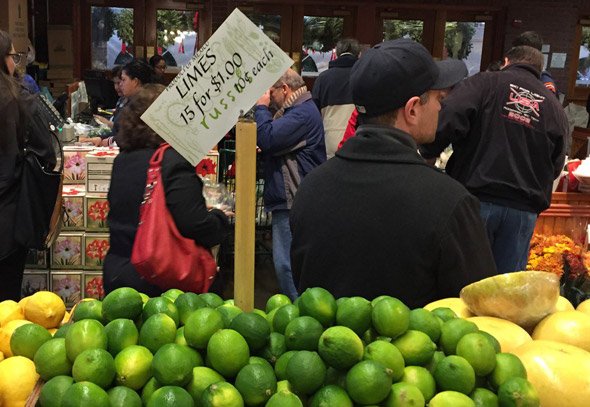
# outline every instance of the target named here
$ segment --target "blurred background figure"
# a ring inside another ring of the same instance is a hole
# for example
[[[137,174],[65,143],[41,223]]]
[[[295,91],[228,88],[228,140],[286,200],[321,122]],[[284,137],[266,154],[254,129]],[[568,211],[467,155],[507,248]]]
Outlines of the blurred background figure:
[[[164,75],[167,68],[167,64],[165,58],[158,54],[152,56],[149,60],[149,64],[153,69],[158,80],[156,82],[160,83],[164,83]]]

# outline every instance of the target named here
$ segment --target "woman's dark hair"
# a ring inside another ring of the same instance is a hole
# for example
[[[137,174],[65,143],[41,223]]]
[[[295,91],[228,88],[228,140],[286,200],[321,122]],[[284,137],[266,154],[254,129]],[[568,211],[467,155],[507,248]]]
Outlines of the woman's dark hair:
[[[149,65],[153,68],[155,68],[158,63],[163,60],[165,60],[164,57],[158,54],[156,54],[149,58]]]
[[[160,84],[147,84],[142,87],[137,94],[134,95],[123,109],[119,118],[120,127],[117,136],[117,143],[121,151],[131,151],[144,148],[157,148],[164,140],[148,126],[140,117],[146,110],[157,98],[166,87]]]
[[[118,66],[113,67],[110,72],[109,75],[111,80],[115,80],[113,79],[118,78],[120,79],[121,73],[123,69],[120,65],[116,65]]]
[[[8,90],[8,94],[15,98],[18,98],[19,90],[18,84],[15,78],[9,74],[7,65],[6,64],[6,58],[10,53],[12,49],[12,40],[10,36],[7,32],[0,30],[0,96]]]
[[[123,72],[132,79],[138,79],[142,85],[155,82],[154,78],[155,74],[153,68],[144,62],[136,59],[131,62],[127,64],[122,68],[122,72]]]

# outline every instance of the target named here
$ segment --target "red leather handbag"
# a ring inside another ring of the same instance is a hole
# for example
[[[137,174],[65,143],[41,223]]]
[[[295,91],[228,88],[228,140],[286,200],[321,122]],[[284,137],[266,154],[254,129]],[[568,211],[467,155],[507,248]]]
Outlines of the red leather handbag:
[[[132,250],[131,261],[138,273],[147,281],[165,290],[175,288],[198,293],[207,292],[218,269],[214,258],[209,250],[196,244],[194,240],[183,237],[178,230],[166,204],[165,193],[161,173],[161,164],[165,152],[170,146],[165,142],[156,151],[150,160],[143,203],[140,208],[140,219]]]

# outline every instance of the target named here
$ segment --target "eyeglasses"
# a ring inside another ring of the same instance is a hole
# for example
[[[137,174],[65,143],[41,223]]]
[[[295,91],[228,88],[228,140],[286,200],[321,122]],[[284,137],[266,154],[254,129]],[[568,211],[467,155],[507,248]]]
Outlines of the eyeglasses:
[[[19,53],[9,53],[8,56],[11,56],[13,60],[16,65],[20,64],[20,63],[22,60],[23,54]]]

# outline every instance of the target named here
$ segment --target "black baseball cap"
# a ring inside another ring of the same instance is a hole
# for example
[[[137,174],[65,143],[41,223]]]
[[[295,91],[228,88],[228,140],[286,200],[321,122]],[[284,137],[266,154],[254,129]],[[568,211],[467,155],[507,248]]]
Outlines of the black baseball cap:
[[[353,101],[358,111],[370,117],[379,115],[399,108],[405,105],[410,98],[421,95],[431,89],[445,89],[453,86],[467,76],[467,69],[463,60],[449,59],[435,62],[426,48],[417,42],[407,39],[398,39],[383,42],[364,52],[361,57],[352,68],[350,80]]]

